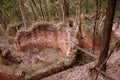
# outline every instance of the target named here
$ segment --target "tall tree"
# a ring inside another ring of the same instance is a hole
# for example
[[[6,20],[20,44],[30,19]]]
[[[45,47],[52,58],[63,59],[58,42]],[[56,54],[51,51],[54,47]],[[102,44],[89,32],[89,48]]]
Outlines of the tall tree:
[[[27,27],[27,18],[25,12],[23,1],[24,0],[18,0],[21,13],[24,24],[26,30]]]
[[[41,14],[38,7],[37,6],[36,2],[33,0],[32,1],[39,15],[40,18]]]
[[[69,16],[69,0],[60,0],[60,4],[62,9],[63,21],[63,22],[67,22],[66,21]]]
[[[37,18],[33,7],[30,1],[30,0],[29,1],[29,3],[34,17],[35,22],[37,19]]]
[[[108,55],[109,48],[111,35],[112,30],[112,26],[114,17],[115,11],[117,0],[108,0],[108,6],[106,10],[107,11],[106,14],[106,18],[104,23],[103,34],[102,43],[101,50],[98,63],[97,66],[99,68],[100,68],[103,62],[104,62]],[[104,64],[103,65],[101,69],[104,71],[106,70],[106,63]]]
[[[45,12],[46,20],[49,21],[49,13],[48,4],[48,0],[43,0],[44,5],[45,3],[44,9],[45,7]]]
[[[2,51],[0,46],[0,58],[2,55]]]
[[[75,19],[77,30],[76,28],[77,37],[79,45],[79,46],[83,47],[84,45],[82,41],[82,36],[81,23],[81,15],[82,9],[81,0],[79,0],[76,10],[76,14]]]
[[[39,0],[40,8],[43,19],[44,21],[45,19],[45,18],[43,10],[42,4],[41,0]]]
[[[55,0],[51,0],[52,5],[53,3],[53,8],[55,13],[55,17],[59,19],[60,20],[61,20],[61,16],[59,8],[58,4],[59,5],[57,2],[59,2]]]

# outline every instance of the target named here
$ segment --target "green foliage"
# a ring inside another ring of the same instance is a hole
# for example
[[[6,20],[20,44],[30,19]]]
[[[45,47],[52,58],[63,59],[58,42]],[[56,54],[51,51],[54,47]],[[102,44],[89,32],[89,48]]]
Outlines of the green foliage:
[[[9,66],[11,70],[12,68],[13,72],[16,68],[16,66],[14,65],[10,66]]]
[[[78,3],[78,0],[75,1],[73,0],[70,1],[70,7],[69,5],[70,9],[70,15],[75,15],[76,13],[76,7]]]
[[[0,0],[0,18],[1,16],[0,24],[8,24],[3,27],[5,27],[9,25],[10,24],[12,24],[22,22],[22,19],[20,10],[18,2],[18,0]],[[41,14],[41,10],[39,0],[34,0],[38,9],[38,10],[35,7],[33,2],[31,1],[33,0],[23,0],[24,2],[25,13],[27,17],[27,21],[34,21],[33,18],[34,20],[34,16],[29,2],[31,2],[32,5],[36,16],[37,17],[37,21],[41,21],[39,22],[44,21],[41,18],[41,17],[38,12],[39,11]],[[60,4],[60,0],[46,0],[48,8],[48,11],[47,12],[51,20],[53,19],[56,20],[58,19],[59,21],[58,17],[62,18],[62,12]],[[82,12],[83,18],[86,15],[88,15],[92,13],[95,13],[96,11],[97,6],[96,5],[96,1],[94,0],[81,0]],[[70,11],[69,9],[70,15],[71,16],[75,16],[76,14],[76,8],[78,4],[79,0],[69,0],[69,5]],[[115,18],[119,18],[120,16],[120,3],[117,3],[117,7],[116,11]],[[101,8],[102,10],[106,10],[107,5],[107,1],[109,0],[102,0],[101,3]],[[45,15],[46,15],[45,11],[46,11],[45,7],[46,7],[44,3],[45,3],[44,0],[41,0],[43,10],[44,14]],[[82,19],[82,23],[83,25],[85,21],[85,25],[86,24],[90,23],[83,20],[85,19]],[[58,12],[60,15],[59,17],[57,14]]]
[[[90,13],[95,11],[96,7],[95,1],[93,0],[85,0],[83,3],[83,13],[86,14]]]
[[[2,64],[2,58],[0,56],[0,64]]]
[[[118,1],[117,4],[116,8],[115,17],[120,19],[120,1]]]
[[[91,38],[93,38],[94,31],[93,30],[93,26],[94,28],[93,23],[89,22],[91,21],[84,20],[83,22],[82,20],[82,25],[85,27],[83,27],[85,31],[86,35],[86,37]],[[96,30],[95,36],[96,34],[95,38],[98,40],[101,40],[102,38],[102,28],[101,27],[97,27]]]
[[[65,62],[61,62],[60,66],[61,65],[63,67],[67,66],[66,65],[66,63]]]
[[[108,2],[108,0],[102,0],[101,3],[102,6],[100,7],[104,10],[106,10]]]
[[[0,6],[2,11],[5,13],[5,11],[7,15],[8,14],[11,19],[12,22],[14,20],[19,21],[21,19],[20,16],[21,15],[19,10],[18,10],[16,5],[17,5],[15,1],[13,0],[4,0],[2,5]]]

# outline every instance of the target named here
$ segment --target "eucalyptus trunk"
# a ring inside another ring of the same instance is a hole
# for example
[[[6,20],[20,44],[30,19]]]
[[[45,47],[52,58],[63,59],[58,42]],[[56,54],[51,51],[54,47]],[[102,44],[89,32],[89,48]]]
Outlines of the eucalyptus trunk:
[[[42,4],[41,0],[39,0],[40,8],[43,20],[45,20],[45,18],[43,10]]]
[[[25,12],[23,0],[18,0],[21,13],[24,24],[25,30],[27,27],[27,20]]]
[[[49,21],[49,13],[48,4],[47,0],[44,0],[45,8],[44,6],[45,9],[46,21]]]
[[[34,17],[35,22],[37,19],[34,9],[30,1],[29,2],[30,6]]]
[[[82,8],[81,1],[79,1],[79,2],[76,9],[76,17],[75,15],[76,28],[77,37],[79,45],[79,46],[83,46],[81,44],[82,39],[82,35],[81,24],[81,14]],[[82,44],[83,44],[83,43],[82,42]]]
[[[41,16],[41,14],[38,7],[37,6],[36,2],[33,0],[32,1],[39,15],[40,18]]]
[[[69,0],[60,0],[61,9],[62,9],[63,22],[66,22],[68,17],[69,17]]]
[[[111,34],[112,30],[112,26],[114,17],[115,11],[117,0],[108,0],[108,6],[106,10],[107,12],[106,11],[106,16],[104,24],[103,33],[102,43],[101,50],[98,63],[97,66],[99,69],[100,67],[105,60],[108,56],[109,47],[110,43]],[[104,71],[106,70],[106,62],[101,69]]]

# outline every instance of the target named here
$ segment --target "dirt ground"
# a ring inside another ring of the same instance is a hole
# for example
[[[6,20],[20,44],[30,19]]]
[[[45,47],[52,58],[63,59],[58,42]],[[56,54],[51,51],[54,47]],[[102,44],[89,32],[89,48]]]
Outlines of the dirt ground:
[[[35,74],[41,73],[41,74],[49,71],[50,73],[50,70],[58,67],[63,67],[71,64],[75,57],[75,50],[71,51],[70,55],[66,56],[58,49],[57,48],[39,47],[40,48],[36,47],[32,47],[26,50],[21,52],[22,51],[16,51],[13,46],[14,45],[9,45],[9,44],[6,38],[4,37],[0,37],[1,41],[0,39],[0,45],[3,51],[7,50],[5,49],[10,49],[12,57],[14,57],[16,61],[23,61],[19,64],[8,65],[2,64],[2,59],[0,62],[1,63],[0,66],[0,72],[3,72],[9,74],[17,75],[21,75],[24,70],[26,73],[26,74],[25,78],[27,79],[31,77],[37,75]]]
[[[69,55],[67,56],[63,54],[60,50],[56,48],[44,47],[31,47],[23,51],[19,51],[15,50],[15,49],[14,45],[9,44],[9,40],[10,41],[8,36],[0,36],[0,46],[3,52],[2,54],[5,55],[4,53],[8,50],[10,50],[10,55],[11,53],[12,57],[10,60],[13,58],[15,62],[21,62],[16,64],[12,63],[11,65],[6,65],[2,59],[0,59],[0,71],[1,73],[5,73],[7,74],[21,76],[24,71],[25,73],[25,79],[28,79],[37,80],[51,75],[62,71],[68,69],[73,66],[74,61],[76,64],[76,59],[79,60],[81,60],[81,62],[79,62],[79,65],[82,65],[86,63],[91,62],[91,58],[88,57],[90,56],[85,55],[80,58],[82,59],[77,59],[77,56],[81,56],[80,54],[76,55],[77,50],[73,47],[72,48]],[[75,37],[71,37],[73,38],[72,39],[75,43],[76,41]],[[73,36],[74,33],[75,32],[71,32],[72,36]],[[81,51],[80,53],[82,53]]]
[[[67,70],[57,74],[51,76],[43,79],[41,80],[95,80],[96,75],[95,77],[95,75],[90,75],[89,69],[93,68],[97,62],[97,61],[93,62],[92,62],[83,66],[78,66]],[[106,76],[107,74],[108,77],[103,77],[105,76],[99,75],[99,76],[97,80],[120,80],[120,56],[118,56],[120,52],[120,50],[116,52],[114,52],[114,53],[110,58],[107,64]],[[109,76],[111,78],[108,78]]]
[[[81,57],[80,58],[82,59],[78,59],[79,58],[75,56],[81,56],[80,54],[76,55],[77,50],[72,47],[72,49],[69,55],[67,56],[64,55],[60,50],[56,48],[40,47],[32,47],[23,51],[16,51],[13,45],[9,44],[10,38],[5,36],[0,36],[0,46],[3,52],[2,54],[5,55],[4,53],[9,49],[10,51],[10,53],[14,59],[15,62],[21,62],[16,64],[14,63],[13,63],[10,65],[8,65],[4,64],[2,59],[0,57],[0,71],[1,73],[5,73],[13,75],[17,75],[18,76],[22,75],[23,72],[25,72],[25,79],[36,80],[43,78],[42,80],[92,80],[91,75],[89,75],[89,69],[94,67],[96,63],[96,62],[89,63],[92,61],[93,61],[91,57],[85,55]],[[113,54],[109,60],[108,63],[106,74],[110,76],[116,80],[120,80],[120,75],[119,77],[120,71],[120,56],[118,56],[120,52],[120,51],[118,51]],[[80,60],[83,60],[75,67],[71,66],[70,65],[77,59]],[[70,33],[73,35],[72,40],[73,42],[77,42],[74,35],[74,31]],[[107,79],[101,75],[100,76],[98,80],[109,80],[111,79]],[[67,67],[68,70],[65,69],[66,66],[70,66],[70,67]],[[45,78],[46,76],[48,78]],[[90,64],[85,64],[88,63]],[[81,51],[80,53],[82,53]],[[81,66],[82,65],[84,66]]]

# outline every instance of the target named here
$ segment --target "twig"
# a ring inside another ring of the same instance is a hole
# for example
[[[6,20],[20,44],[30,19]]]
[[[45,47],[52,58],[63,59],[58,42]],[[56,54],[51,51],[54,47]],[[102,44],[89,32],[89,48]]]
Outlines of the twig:
[[[100,28],[102,26],[104,19],[105,21],[106,15],[104,15],[104,16],[100,22]]]

